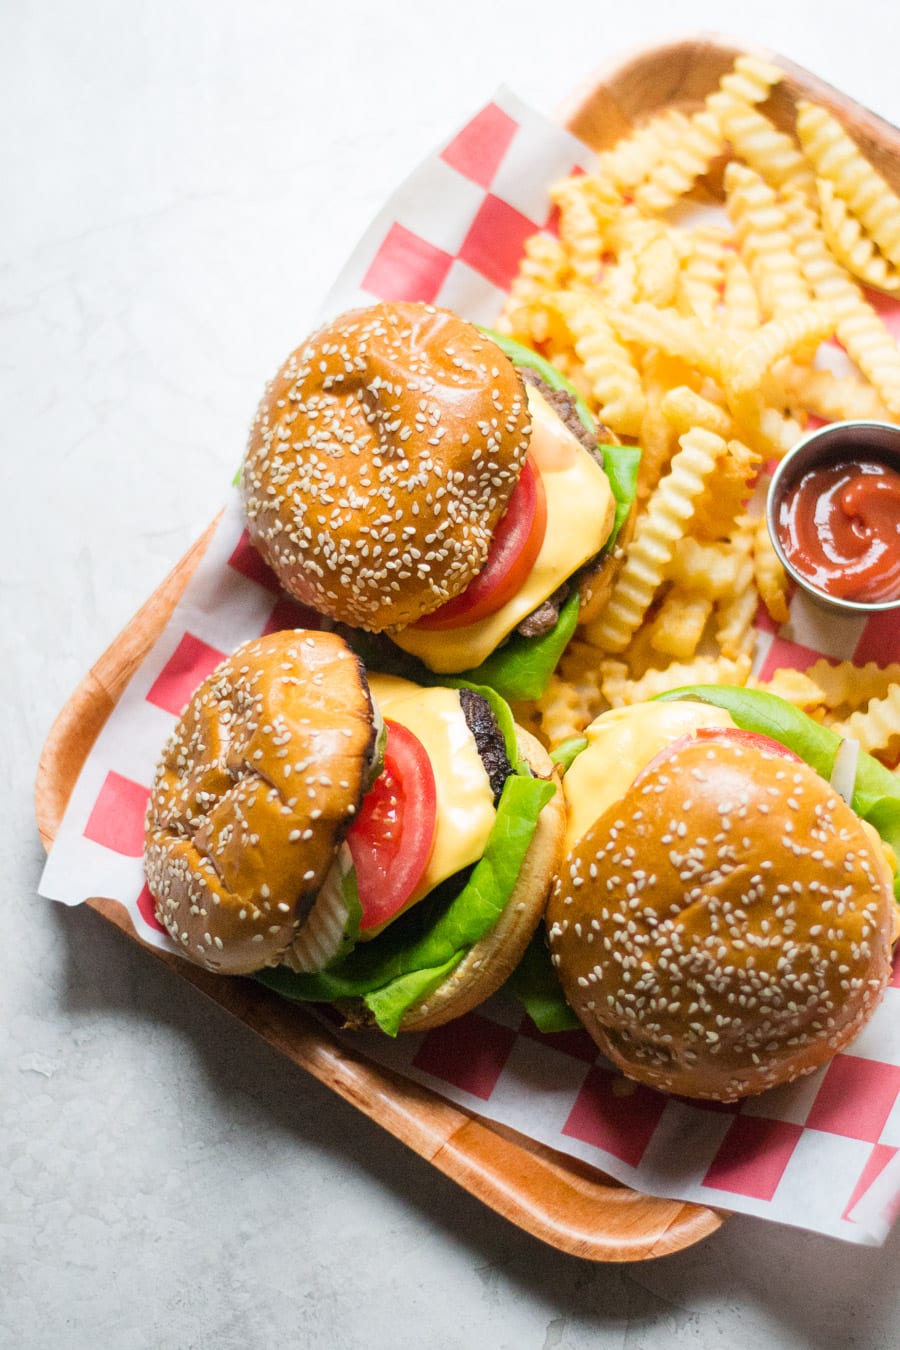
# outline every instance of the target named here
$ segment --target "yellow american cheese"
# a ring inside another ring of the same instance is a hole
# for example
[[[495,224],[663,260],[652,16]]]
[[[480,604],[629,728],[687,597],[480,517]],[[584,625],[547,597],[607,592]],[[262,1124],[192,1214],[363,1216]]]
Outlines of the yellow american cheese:
[[[458,691],[444,688],[422,688],[413,683],[396,677],[370,674],[368,678],[371,691],[384,716],[407,727],[424,745],[432,764],[437,790],[437,816],[434,846],[429,864],[409,903],[413,903],[454,873],[478,860],[482,855],[496,815],[490,782],[461,708]]]
[[[675,740],[703,726],[734,727],[734,723],[729,714],[718,707],[686,702],[650,703],[612,710],[601,715],[584,730],[589,745],[576,758],[564,776],[563,787],[569,814],[565,850],[570,851],[578,840],[611,805],[622,796],[639,772],[661,751]]]
[[[443,631],[419,630],[413,627],[391,635],[394,642],[423,661],[432,671],[450,673],[478,666],[522,620],[553,594],[566,579],[601,550],[611,532],[616,505],[604,471],[559,419],[539,392],[529,385],[528,395],[533,427],[530,448],[539,469],[546,493],[547,523],[543,544],[533,567],[521,590],[494,614],[470,625]]]

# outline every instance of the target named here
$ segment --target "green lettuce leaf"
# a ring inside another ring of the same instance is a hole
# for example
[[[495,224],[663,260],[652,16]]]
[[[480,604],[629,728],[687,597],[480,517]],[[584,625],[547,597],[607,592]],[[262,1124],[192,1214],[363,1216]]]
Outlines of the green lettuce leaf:
[[[550,753],[550,758],[561,767],[563,771],[567,770],[582,751],[587,748],[588,742],[587,738],[583,736],[574,736],[566,739],[558,744]]]
[[[580,1021],[567,1002],[552,963],[541,925],[533,936],[520,963],[509,977],[504,987],[522,1004],[534,1023],[541,1032],[548,1033],[576,1029],[581,1026]]]
[[[504,689],[479,678],[486,664],[457,676],[442,675],[432,671],[421,662],[396,646],[384,635],[341,627],[339,631],[361,660],[368,671],[405,678],[425,687],[469,688],[485,697],[490,705],[504,740],[508,759],[515,766],[518,757],[515,722],[506,698],[519,698],[519,694],[506,694]]]
[[[456,679],[480,690],[492,689],[504,700],[515,701],[535,699],[542,694],[576,628],[580,603],[579,594],[575,592],[568,597],[553,628],[540,636],[527,638],[515,632],[478,666],[463,672]],[[433,672],[421,662],[396,646],[387,636],[341,627],[339,631],[369,670],[403,677],[422,685],[452,685],[455,678]]]
[[[641,456],[639,447],[601,443],[600,448],[603,455],[605,472],[611,488],[616,505],[613,528],[603,551],[607,551],[614,546],[620,530],[632,507],[637,489],[637,479]]]
[[[362,998],[381,1029],[393,1036],[397,1036],[402,1018],[407,1009],[423,1001],[449,976],[466,954],[461,950],[453,953],[444,965],[429,969],[415,970],[398,977],[382,988],[365,994]]]
[[[728,712],[737,726],[769,736],[796,753],[824,778],[830,781],[835,755],[843,738],[784,700],[765,691],[726,686],[700,685],[679,688],[659,696],[659,701],[690,699],[719,707]],[[874,758],[861,750],[851,805],[858,815],[867,820],[900,859],[900,780]],[[900,901],[900,874],[894,880],[895,894]]]
[[[371,942],[360,943],[348,955],[327,970],[316,974],[297,974],[284,967],[270,969],[255,978],[282,995],[296,1001],[332,1001],[348,998],[362,998],[386,1034],[396,1035],[404,1012],[439,983],[499,918],[513,888],[532,839],[540,812],[556,791],[554,783],[526,776],[513,775],[506,780],[498,805],[496,819],[481,859],[476,863],[462,889],[448,898],[446,885],[400,917]]]
[[[584,427],[593,435],[598,434],[596,421],[575,386],[547,360],[526,346],[496,331],[482,327],[481,331],[493,341],[515,365],[527,367],[536,371],[551,388],[566,392],[573,399],[578,416]],[[614,543],[622,524],[627,516],[635,497],[637,474],[641,453],[639,447],[614,445],[600,442],[599,447],[603,455],[604,467],[616,501],[616,515],[612,533],[605,547],[610,548]]]
[[[589,432],[596,433],[596,426],[593,416],[576,388],[557,368],[533,350],[509,337],[488,328],[479,326],[481,331],[495,343],[514,365],[534,369],[552,389],[566,392],[573,400],[579,419]]]
[[[510,702],[536,699],[542,694],[576,628],[580,603],[579,593],[574,590],[562,606],[556,625],[545,634],[529,639],[516,632],[499,648],[477,667],[463,673],[464,678],[476,684],[490,686]]]

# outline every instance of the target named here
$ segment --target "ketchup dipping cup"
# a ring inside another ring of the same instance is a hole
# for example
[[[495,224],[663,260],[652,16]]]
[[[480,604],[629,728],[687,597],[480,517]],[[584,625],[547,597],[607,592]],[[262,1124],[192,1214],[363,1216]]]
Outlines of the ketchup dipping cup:
[[[831,609],[847,613],[868,614],[900,607],[900,426],[875,421],[847,421],[828,424],[804,437],[790,450],[777,467],[769,489],[766,507],[768,529],[776,552],[790,577],[814,600]]]

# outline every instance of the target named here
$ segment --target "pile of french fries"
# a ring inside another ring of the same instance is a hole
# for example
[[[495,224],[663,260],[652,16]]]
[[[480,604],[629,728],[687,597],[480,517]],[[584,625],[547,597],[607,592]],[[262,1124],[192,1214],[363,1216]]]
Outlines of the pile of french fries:
[[[763,110],[783,72],[765,60],[743,55],[696,112],[663,111],[598,156],[596,168],[553,185],[559,230],[532,236],[497,327],[542,353],[571,380],[601,424],[642,451],[634,531],[622,541],[623,562],[604,610],[580,628],[542,700],[521,711],[551,746],[577,733],[598,714],[691,682],[716,682],[770,689],[838,729],[893,766],[900,756],[900,668],[818,661],[806,671],[778,670],[764,683],[752,675],[758,604],[780,625],[789,621],[790,586],[769,538],[762,509],[771,468],[815,419],[869,418],[900,422],[900,348],[871,301],[870,288],[900,296],[900,200],[828,110],[798,101],[793,135],[776,127]],[[714,211],[702,211],[703,193],[718,183],[722,199]]]

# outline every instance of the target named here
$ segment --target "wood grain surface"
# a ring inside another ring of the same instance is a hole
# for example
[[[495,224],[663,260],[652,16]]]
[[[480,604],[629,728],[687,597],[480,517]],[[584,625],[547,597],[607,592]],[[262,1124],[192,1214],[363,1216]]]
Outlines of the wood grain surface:
[[[609,147],[626,132],[666,106],[688,112],[697,109],[742,52],[762,57],[777,65],[785,75],[760,110],[785,132],[793,131],[795,106],[799,99],[811,100],[827,108],[841,123],[865,155],[896,192],[900,192],[900,130],[811,73],[767,48],[735,45],[730,41],[710,33],[637,52],[616,65],[612,71],[600,71],[575,90],[558,112],[558,118],[578,137],[598,151]]]
[[[615,1182],[586,1165],[470,1113],[422,1087],[370,1063],[339,1042],[316,1018],[247,981],[218,978],[154,948],[144,949],[246,1025],[291,1061],[303,1068],[497,1212],[557,1249],[592,1261],[623,1262],[643,1260],[682,1249],[713,1233],[727,1215],[703,1206],[646,1196]],[[50,848],[81,766],[127,682],[163,628],[211,538],[214,522],[95,664],[62,709],[42,749],[36,785],[36,816],[44,848]],[[560,115],[566,126],[595,149],[602,149],[662,106],[696,107],[731,65],[738,49],[712,35],[703,35],[636,54],[575,91]],[[765,109],[781,127],[788,126],[797,97],[815,99],[835,113],[882,174],[900,191],[897,130],[818,79],[771,52],[761,52],[785,70],[786,78]],[[125,909],[112,896],[88,901],[106,920],[138,941]]]

